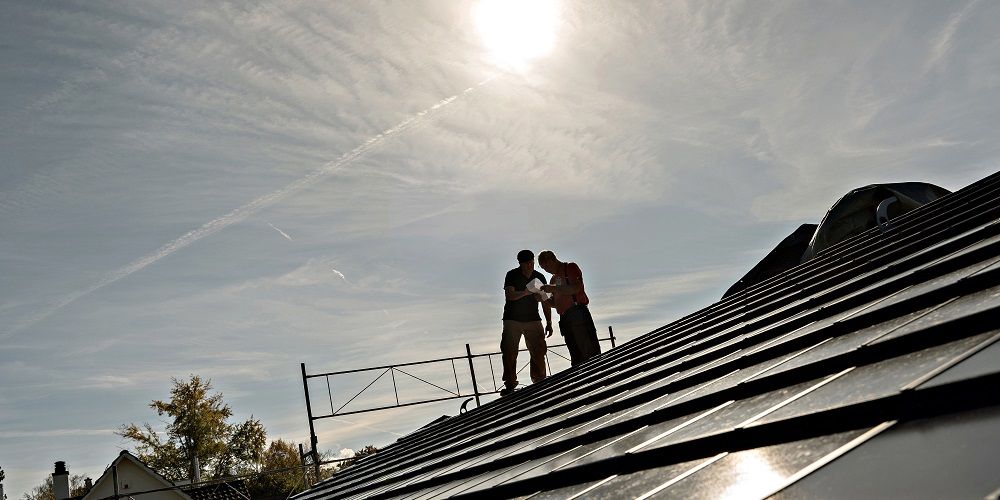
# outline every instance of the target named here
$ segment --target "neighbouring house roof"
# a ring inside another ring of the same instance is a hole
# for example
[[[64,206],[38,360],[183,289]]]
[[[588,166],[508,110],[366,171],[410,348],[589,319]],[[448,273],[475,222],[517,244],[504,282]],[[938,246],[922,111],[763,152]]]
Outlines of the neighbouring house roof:
[[[877,211],[884,201],[885,217],[896,218],[907,212],[950,193],[950,191],[935,185],[921,182],[874,184],[852,190],[838,200],[827,212],[820,224],[803,224],[781,242],[743,277],[729,288],[723,296],[724,299],[752,285],[777,275],[813,258],[822,251],[841,241],[877,226]]]
[[[295,497],[301,500],[357,497],[622,498],[714,498],[736,494],[745,498],[915,497],[984,498],[999,488],[994,451],[1000,447],[1000,247],[1000,174],[996,174],[822,250],[815,258],[741,290],[720,301],[611,350],[594,359],[486,405],[420,429]]]
[[[250,500],[250,494],[244,480],[235,480],[233,481],[216,483],[204,486],[189,488],[184,488],[184,492],[194,500]]]
[[[818,225],[814,224],[802,224],[792,233],[784,239],[756,265],[726,291],[722,298],[728,297],[750,286],[788,270],[800,264],[803,255],[808,248],[811,239]]]
[[[146,491],[150,489],[171,488],[176,485],[148,466],[139,459],[124,449],[108,467],[87,494],[83,496],[81,500],[96,500],[113,495],[114,488],[113,475],[113,467],[119,467],[119,482],[128,482],[134,486],[126,488],[119,488],[120,498],[127,498],[131,493],[139,491]],[[192,500],[189,496],[178,489],[173,489],[157,493],[159,497],[173,497],[182,500]],[[137,483],[137,479],[128,475],[132,470],[144,476],[141,483]],[[142,498],[153,498],[146,494]],[[129,467],[128,472],[124,468]]]
[[[142,493],[141,498],[176,498],[182,500],[251,500],[248,489],[243,479],[197,486],[189,486],[175,484],[148,466],[141,460],[124,449],[102,475],[87,494],[79,498],[83,500],[99,500],[113,495],[113,467],[119,467],[119,481],[123,485],[118,489],[122,499],[128,498],[132,495]],[[143,481],[137,481],[136,473],[141,474]],[[161,490],[154,493],[145,493],[151,490]]]
[[[802,262],[812,259],[827,249],[845,239],[876,227],[876,210],[882,201],[891,200],[886,206],[888,216],[894,218],[950,193],[950,191],[932,184],[920,182],[907,182],[903,183],[874,184],[852,190],[836,202],[829,210],[817,228],[802,258]]]

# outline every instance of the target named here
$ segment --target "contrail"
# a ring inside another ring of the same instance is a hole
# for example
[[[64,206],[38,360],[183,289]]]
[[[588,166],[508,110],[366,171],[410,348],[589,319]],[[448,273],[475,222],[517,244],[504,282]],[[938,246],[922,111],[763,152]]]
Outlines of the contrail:
[[[293,238],[283,231],[269,222],[267,222],[268,225],[279,233],[286,239],[293,242]]]
[[[369,152],[389,137],[406,130],[427,116],[481,86],[495,79],[499,75],[494,75],[459,93],[446,98],[423,110],[408,117],[396,125],[372,137],[352,150],[329,162],[306,176],[292,182],[282,188],[255,199],[185,234],[127,265],[113,271],[96,283],[84,289],[68,294],[54,304],[22,320],[11,329],[0,335],[0,338],[7,338],[43,320],[59,310],[87,295],[118,281],[172,254],[177,251],[244,219],[292,194],[312,185],[328,176],[341,167],[350,163]]]
[[[350,283],[347,279],[344,274],[336,269],[331,268],[331,271],[345,281],[345,282]]]
[[[333,418],[331,420],[349,424],[363,427],[378,431],[396,435],[401,437],[403,434],[398,433],[391,431],[378,427],[348,420],[340,418]]]

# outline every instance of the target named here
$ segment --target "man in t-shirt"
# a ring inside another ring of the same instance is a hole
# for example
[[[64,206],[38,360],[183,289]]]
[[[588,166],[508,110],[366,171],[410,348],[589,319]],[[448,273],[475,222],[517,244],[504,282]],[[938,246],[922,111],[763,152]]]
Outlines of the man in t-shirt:
[[[530,377],[534,384],[546,378],[545,356],[546,352],[545,337],[552,335],[551,316],[551,308],[547,304],[543,306],[546,323],[544,330],[538,312],[538,306],[542,296],[527,289],[527,285],[536,278],[544,285],[546,281],[545,277],[534,269],[534,254],[529,250],[522,250],[517,255],[519,266],[507,272],[504,284],[504,288],[506,300],[502,319],[503,326],[501,345],[503,364],[503,373],[502,377],[505,387],[501,392],[502,396],[511,393],[518,384],[516,362],[522,335],[530,355]]]
[[[560,315],[559,328],[569,350],[571,358],[571,365],[575,366],[601,353],[601,349],[597,337],[596,327],[588,307],[589,299],[586,294],[581,269],[576,263],[559,261],[551,250],[545,250],[538,255],[538,263],[544,270],[552,275],[550,283],[542,287],[542,291],[554,294],[550,301]]]

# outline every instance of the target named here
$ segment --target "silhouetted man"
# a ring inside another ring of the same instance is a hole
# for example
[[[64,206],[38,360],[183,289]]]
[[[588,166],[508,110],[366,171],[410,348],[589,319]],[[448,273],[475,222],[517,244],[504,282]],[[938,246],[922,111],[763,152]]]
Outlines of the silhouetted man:
[[[576,263],[559,261],[551,250],[545,250],[538,255],[538,263],[547,272],[551,274],[550,284],[542,286],[542,290],[554,294],[550,301],[560,315],[559,324],[560,333],[564,337],[571,356],[571,365],[575,366],[601,353],[601,349],[597,337],[596,327],[588,307],[589,299],[586,294],[581,269]]]
[[[552,335],[551,314],[551,307],[546,303],[543,308],[547,326],[543,328],[538,311],[538,304],[542,299],[541,295],[528,290],[528,286],[531,281],[537,279],[543,286],[546,282],[545,277],[534,269],[534,254],[529,250],[522,250],[517,255],[519,266],[507,272],[504,285],[506,299],[502,320],[503,325],[501,345],[503,364],[502,379],[505,385],[500,395],[506,395],[513,391],[517,384],[517,371],[516,364],[520,341],[522,335],[530,355],[530,377],[534,384],[546,378],[545,356],[546,352],[545,337]]]

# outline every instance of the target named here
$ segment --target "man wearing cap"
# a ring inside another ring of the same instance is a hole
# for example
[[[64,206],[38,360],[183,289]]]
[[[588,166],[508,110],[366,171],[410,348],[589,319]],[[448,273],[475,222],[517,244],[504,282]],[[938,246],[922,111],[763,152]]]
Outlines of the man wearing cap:
[[[547,303],[542,306],[547,325],[543,328],[537,305],[543,300],[541,295],[528,289],[528,284],[536,278],[543,286],[546,282],[545,277],[534,269],[534,254],[529,250],[522,250],[516,255],[519,266],[507,272],[504,283],[505,301],[502,320],[503,325],[501,345],[503,364],[503,372],[502,379],[506,387],[499,393],[503,396],[511,393],[517,385],[517,369],[516,364],[520,341],[522,335],[530,355],[530,376],[533,383],[541,382],[546,376],[545,356],[546,352],[545,336],[552,336],[551,308]]]

